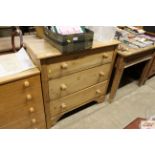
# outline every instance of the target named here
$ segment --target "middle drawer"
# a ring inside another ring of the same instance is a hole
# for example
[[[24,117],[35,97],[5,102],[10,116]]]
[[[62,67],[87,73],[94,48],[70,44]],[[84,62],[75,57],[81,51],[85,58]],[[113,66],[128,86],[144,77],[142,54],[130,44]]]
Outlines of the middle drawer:
[[[86,88],[90,86],[91,86],[108,79],[111,63],[107,63],[109,64],[102,65],[98,67],[96,67],[83,71],[73,74],[56,79],[52,80],[49,81],[49,95],[51,100],[54,99],[60,98],[68,95]]]

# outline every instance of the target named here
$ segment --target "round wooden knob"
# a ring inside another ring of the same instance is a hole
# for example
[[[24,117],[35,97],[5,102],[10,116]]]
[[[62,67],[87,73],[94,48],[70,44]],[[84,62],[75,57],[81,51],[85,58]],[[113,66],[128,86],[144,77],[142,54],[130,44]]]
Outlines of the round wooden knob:
[[[97,94],[101,94],[102,93],[100,89],[97,89],[96,92]]]
[[[101,76],[105,76],[105,73],[101,71],[99,74]]]
[[[35,118],[32,118],[31,121],[34,125],[36,122],[37,122]]]
[[[29,110],[32,114],[35,110],[34,107],[30,107]]]
[[[64,84],[61,84],[60,88],[61,86],[61,90],[66,90],[67,88],[68,87]]]
[[[30,85],[29,81],[25,81],[24,84],[24,85],[26,88],[30,86]]]
[[[62,103],[61,106],[62,109],[64,109],[68,106],[64,103]]]
[[[26,98],[28,101],[32,100],[32,95],[31,94],[27,94]]]
[[[104,53],[106,54],[103,54],[103,58],[108,58],[108,54]]]
[[[68,64],[66,63],[62,63],[61,68],[63,69],[67,69],[68,68]]]
[[[49,68],[48,73],[52,73],[52,70],[50,69]]]

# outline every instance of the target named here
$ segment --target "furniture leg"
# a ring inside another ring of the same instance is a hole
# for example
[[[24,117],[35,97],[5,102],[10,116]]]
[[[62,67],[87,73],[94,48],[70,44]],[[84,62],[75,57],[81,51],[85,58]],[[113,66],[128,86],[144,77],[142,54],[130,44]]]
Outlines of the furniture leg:
[[[153,61],[153,58],[151,58],[151,59],[147,61],[144,68],[139,81],[138,85],[141,86],[144,84],[147,79],[149,71],[150,68]]]
[[[122,75],[125,67],[125,62],[123,57],[119,56],[118,56],[116,64],[116,69],[113,82],[112,85],[112,86],[109,97],[109,102],[111,103],[113,100],[116,94],[116,92],[118,88]]]

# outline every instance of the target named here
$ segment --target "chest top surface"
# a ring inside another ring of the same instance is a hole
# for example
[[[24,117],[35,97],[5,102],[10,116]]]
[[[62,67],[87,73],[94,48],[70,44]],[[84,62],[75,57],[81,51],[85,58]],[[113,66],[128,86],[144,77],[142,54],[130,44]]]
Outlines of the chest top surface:
[[[38,59],[44,59],[48,58],[55,57],[63,55],[59,50],[54,47],[49,43],[46,40],[37,38],[35,35],[31,35],[33,36],[25,36],[24,39],[24,45],[28,48],[30,52],[32,52],[34,56]],[[89,49],[92,50],[93,49],[104,48],[108,46],[114,46],[119,44],[119,41],[113,40],[109,41],[103,42],[98,41],[94,41],[93,44],[93,45],[92,49]]]
[[[32,68],[34,69],[30,69],[26,71],[20,72],[22,73],[17,73],[15,74],[2,77],[0,77],[0,85],[10,82],[16,81],[21,79],[26,78],[31,76],[40,74],[40,72],[38,68]]]

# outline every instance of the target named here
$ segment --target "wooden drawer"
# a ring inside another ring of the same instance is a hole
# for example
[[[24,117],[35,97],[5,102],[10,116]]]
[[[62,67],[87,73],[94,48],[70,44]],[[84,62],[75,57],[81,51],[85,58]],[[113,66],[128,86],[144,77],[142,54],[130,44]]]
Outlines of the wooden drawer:
[[[55,78],[70,74],[84,70],[97,66],[107,63],[111,62],[113,57],[113,50],[110,51],[101,53],[97,53],[95,54],[82,56],[78,57],[76,55],[76,58],[66,61],[55,63],[51,64],[47,66],[48,76],[49,79]]]
[[[0,126],[0,128],[7,129],[13,129],[11,128],[16,129],[23,129],[38,128],[44,128],[42,129],[46,128],[44,113],[40,112],[38,113],[36,113],[35,116],[32,116],[28,118],[29,117],[24,117],[15,121],[11,122],[8,122],[10,123],[3,125],[5,126]]]
[[[105,93],[106,88],[107,84],[107,81],[100,83],[96,85],[95,85],[83,90],[70,95],[54,101],[51,101],[50,105],[50,109],[51,115],[52,117],[59,114],[64,113],[82,105],[85,103],[89,103],[90,100],[97,98],[100,96],[103,96]]]
[[[42,97],[40,83],[40,77],[38,76],[34,76],[32,77],[20,80],[6,84],[1,85],[0,88],[0,113],[5,112],[3,111],[8,112],[13,110],[19,108],[26,106],[29,104],[38,104],[42,103]]]
[[[26,128],[26,126],[21,127],[23,126],[20,123],[25,120],[27,120],[27,122],[31,122],[31,119],[36,118],[36,113],[42,113],[42,115],[38,116],[37,117],[37,121],[43,123],[45,128],[45,121],[44,110],[42,96],[40,81],[40,75],[36,75],[34,76],[16,81],[13,81],[9,83],[4,84],[0,86],[0,127],[3,128],[3,126],[12,128],[16,128],[16,126],[18,126],[22,128]],[[40,118],[42,117],[44,117],[44,121],[43,118],[41,122]]]
[[[10,122],[15,122],[19,120],[24,119],[26,117],[30,122],[31,120],[31,118],[35,118],[36,117],[36,113],[39,112],[45,113],[43,112],[43,108],[40,104],[36,105],[30,105],[32,104],[24,106],[23,107],[14,109],[15,110],[11,110],[7,112],[4,112],[6,111],[0,113],[0,126],[3,126],[7,124],[10,124]]]
[[[111,65],[110,62],[109,64],[101,65],[103,66],[96,67],[83,71],[73,74],[56,79],[50,80],[49,83],[49,95],[51,100],[54,99],[60,98],[73,93],[79,91],[88,87],[91,86],[108,79],[110,69]]]

